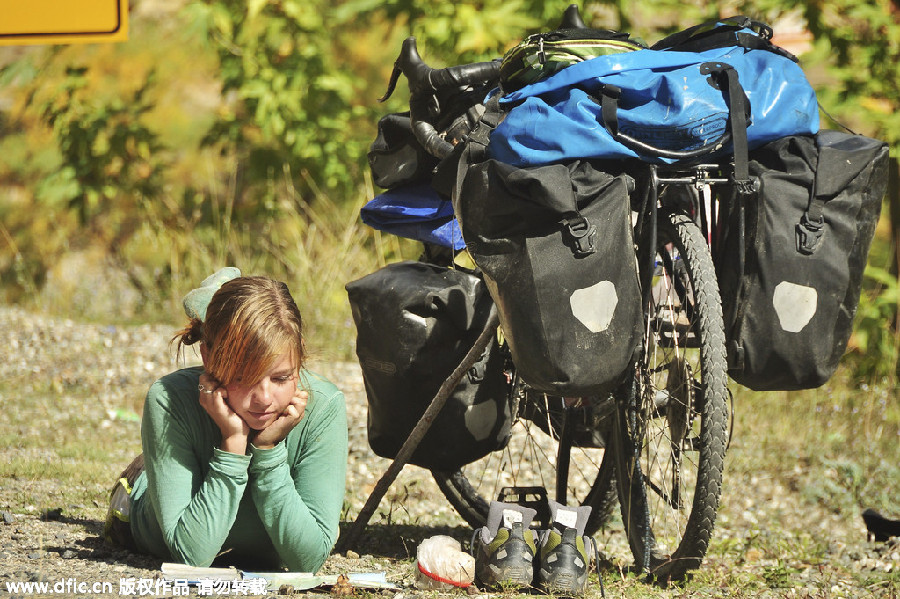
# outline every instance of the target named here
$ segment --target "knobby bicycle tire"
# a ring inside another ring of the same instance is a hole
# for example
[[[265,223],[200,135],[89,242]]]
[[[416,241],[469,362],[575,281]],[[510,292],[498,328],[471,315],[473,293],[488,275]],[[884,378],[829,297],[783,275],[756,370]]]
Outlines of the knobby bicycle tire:
[[[644,356],[635,368],[635,376],[620,392],[612,438],[623,523],[637,567],[662,580],[677,580],[700,565],[708,549],[718,510],[727,440],[728,399],[725,336],[717,281],[709,249],[697,224],[681,213],[660,212],[658,225],[657,264],[646,320]]]

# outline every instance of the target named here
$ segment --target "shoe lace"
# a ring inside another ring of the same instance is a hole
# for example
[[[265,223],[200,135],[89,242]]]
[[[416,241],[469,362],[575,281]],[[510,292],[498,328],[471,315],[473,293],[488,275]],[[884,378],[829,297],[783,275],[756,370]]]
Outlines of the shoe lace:
[[[473,557],[477,557],[475,549],[476,547],[475,542],[476,536],[480,533],[480,528],[476,528],[473,532],[470,541],[469,550],[470,548],[470,553]]]
[[[598,546],[596,542],[592,537],[587,537],[590,539],[590,543],[596,566],[601,595],[601,599],[606,599],[605,587],[603,581],[601,573],[600,564],[599,550]]]

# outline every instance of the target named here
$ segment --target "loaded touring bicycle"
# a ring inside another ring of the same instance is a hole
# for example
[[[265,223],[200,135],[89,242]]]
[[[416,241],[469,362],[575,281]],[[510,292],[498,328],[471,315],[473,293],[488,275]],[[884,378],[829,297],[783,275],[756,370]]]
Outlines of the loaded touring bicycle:
[[[433,70],[421,59],[413,37],[404,41],[385,100],[402,74],[409,80],[410,111],[383,117],[369,158],[376,184],[387,189],[363,209],[363,220],[374,227],[424,242],[421,260],[392,264],[347,286],[358,334],[357,349],[369,401],[369,442],[378,455],[394,457],[436,393],[485,328],[499,322],[477,363],[463,376],[409,461],[430,470],[447,499],[472,527],[483,527],[492,499],[534,507],[540,525],[548,526],[548,501],[592,507],[585,534],[598,532],[618,509],[636,566],[660,579],[676,579],[702,564],[715,524],[733,412],[728,377],[752,389],[798,389],[819,386],[831,376],[847,343],[860,292],[862,273],[886,184],[887,147],[879,140],[819,129],[816,97],[794,58],[770,42],[771,28],[743,16],[686,29],[648,48],[623,33],[588,29],[571,6],[558,29],[530,37],[500,60]]]

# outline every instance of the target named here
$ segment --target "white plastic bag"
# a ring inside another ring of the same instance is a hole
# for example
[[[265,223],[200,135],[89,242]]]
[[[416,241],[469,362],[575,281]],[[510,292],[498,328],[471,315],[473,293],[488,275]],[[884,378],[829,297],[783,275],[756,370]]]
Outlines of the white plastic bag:
[[[415,566],[416,586],[421,589],[449,589],[455,587],[465,588],[471,585],[474,579],[475,563],[474,557],[462,551],[460,542],[448,536],[438,535],[424,540],[417,549],[417,560]]]

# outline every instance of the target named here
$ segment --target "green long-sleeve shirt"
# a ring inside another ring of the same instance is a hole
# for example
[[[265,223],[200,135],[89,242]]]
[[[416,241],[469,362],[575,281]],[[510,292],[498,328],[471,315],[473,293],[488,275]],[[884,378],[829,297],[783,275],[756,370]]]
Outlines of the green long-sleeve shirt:
[[[344,396],[330,381],[303,370],[299,386],[310,392],[304,416],[284,440],[268,451],[250,446],[246,456],[220,451],[221,431],[198,402],[198,384],[201,367],[178,370],[152,384],[145,402],[141,435],[146,471],[136,480],[131,497],[131,530],[139,551],[196,566],[209,566],[218,555],[228,550],[230,557],[286,566],[291,571],[316,572],[321,566],[337,540],[339,519],[344,497],[347,456],[347,426]]]

